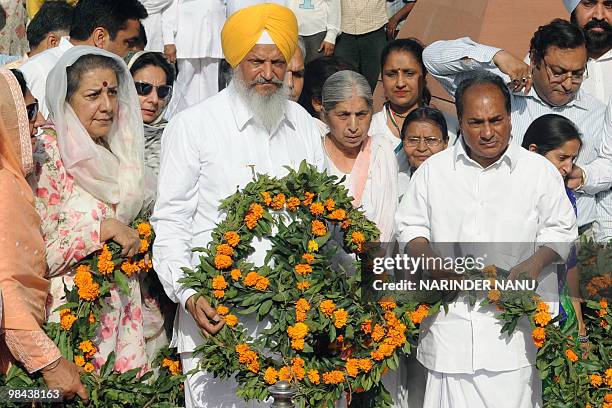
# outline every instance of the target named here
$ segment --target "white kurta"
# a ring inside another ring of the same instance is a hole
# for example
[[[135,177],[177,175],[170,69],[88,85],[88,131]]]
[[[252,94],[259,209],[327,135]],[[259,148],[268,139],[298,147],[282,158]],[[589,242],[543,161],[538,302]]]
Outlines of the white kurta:
[[[164,43],[162,25],[162,21],[164,16],[168,11],[173,0],[140,0],[140,1],[146,9],[149,16],[141,22],[144,26],[147,38],[147,44],[145,49],[149,51],[163,52]]]
[[[271,134],[256,125],[248,109],[231,84],[225,90],[176,116],[167,126],[163,137],[157,202],[151,222],[156,232],[156,240],[153,248],[155,269],[166,292],[172,300],[179,303],[172,344],[177,347],[187,365],[194,364],[191,353],[202,340],[199,328],[184,307],[186,300],[196,292],[177,283],[183,275],[181,268],[199,264],[199,253],[191,254],[192,247],[204,247],[210,242],[212,230],[225,217],[218,209],[221,200],[229,196],[252,180],[251,164],[256,172],[281,177],[288,172],[283,166],[297,168],[304,159],[322,169],[324,160],[318,132],[309,114],[296,103],[290,101],[284,117],[280,124]],[[188,406],[209,407],[242,407],[247,405],[235,396],[231,382],[217,381],[210,375],[200,373],[187,380],[188,394],[195,398]],[[254,242],[255,252],[249,261],[262,265],[269,242]]]
[[[597,59],[589,59],[587,63],[587,76],[582,83],[581,88],[593,95],[600,101],[605,104],[612,98],[612,48]]]
[[[565,192],[563,181],[558,171],[547,159],[511,143],[502,157],[497,162],[485,169],[467,156],[463,143],[459,140],[455,146],[429,158],[413,175],[407,192],[399,206],[396,218],[400,242],[406,243],[421,236],[433,243],[459,243],[469,249],[471,243],[503,243],[507,253],[498,254],[494,262],[488,262],[508,270],[528,257],[541,245],[552,247],[564,260],[569,252],[569,244],[577,238],[576,217]],[[422,323],[417,358],[431,372],[452,374],[470,374],[474,378],[483,373],[513,372],[534,365],[536,350],[531,340],[529,322],[521,321],[512,336],[500,335],[501,325],[492,307],[469,306],[467,300],[461,299],[450,305],[448,314],[441,312]],[[557,278],[553,264],[540,273],[538,291],[551,305],[550,311],[558,310]],[[517,387],[513,392],[518,396],[527,384],[515,383],[510,379],[507,388]],[[483,398],[471,401],[470,407],[485,407]],[[496,389],[478,389],[483,395],[495,393]],[[507,405],[514,399],[497,406],[522,407],[526,405]],[[478,384],[474,382],[464,386],[477,388]]]
[[[228,17],[237,11],[244,8],[255,5],[265,3],[275,3],[286,7],[286,0],[226,0],[227,8],[227,15]]]
[[[28,87],[34,97],[38,100],[41,113],[46,118],[49,112],[46,103],[46,81],[49,73],[63,54],[69,49],[73,47],[69,40],[69,37],[62,37],[58,46],[44,51],[27,60],[27,62],[20,67],[20,71],[24,74]]]

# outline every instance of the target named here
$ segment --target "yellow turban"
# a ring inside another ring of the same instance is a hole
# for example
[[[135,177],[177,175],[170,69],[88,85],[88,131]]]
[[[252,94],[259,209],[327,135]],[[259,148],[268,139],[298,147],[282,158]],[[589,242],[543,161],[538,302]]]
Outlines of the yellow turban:
[[[228,63],[234,68],[238,65],[257,43],[263,32],[266,31],[279,49],[288,63],[291,59],[297,46],[298,27],[296,17],[290,9],[273,3],[265,3],[242,9],[230,16],[225,23],[221,35],[223,52]]]

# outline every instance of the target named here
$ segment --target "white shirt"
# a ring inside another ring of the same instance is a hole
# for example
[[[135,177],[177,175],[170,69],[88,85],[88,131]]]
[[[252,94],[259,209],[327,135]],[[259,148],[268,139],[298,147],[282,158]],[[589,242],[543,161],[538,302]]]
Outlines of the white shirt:
[[[552,247],[564,260],[569,252],[569,245],[577,236],[576,219],[558,170],[545,158],[511,143],[506,151],[498,161],[485,169],[467,156],[463,142],[459,141],[452,147],[431,157],[420,166],[412,177],[408,190],[400,204],[396,218],[400,242],[406,243],[421,236],[433,243],[464,243],[466,247],[473,243],[510,243],[503,246],[509,253],[497,255],[494,264],[506,270],[528,257],[541,245]],[[429,369],[445,373],[473,373],[477,370],[502,371],[513,370],[533,364],[535,360],[535,348],[531,340],[529,324],[519,326],[512,336],[500,335],[501,326],[492,308],[471,307],[463,300],[450,305],[448,315],[441,310],[435,317],[426,319],[421,327],[417,358]],[[546,298],[554,303],[557,293],[557,278],[554,272],[555,265],[551,265],[540,274],[538,291],[546,289]]]
[[[298,31],[300,36],[310,36],[322,32],[326,32],[325,41],[335,44],[336,38],[340,34],[341,18],[341,5],[340,0],[287,0],[287,7],[291,9],[296,15],[298,22]]]
[[[275,3],[286,7],[286,0],[226,0],[227,8],[227,15],[228,17],[237,11],[244,8],[255,5],[265,3]]]
[[[38,100],[41,113],[46,118],[49,114],[45,98],[46,94],[46,81],[49,73],[63,54],[69,49],[73,47],[69,40],[69,37],[62,37],[58,46],[53,48],[48,49],[41,53],[27,60],[27,62],[20,67],[20,71],[24,74],[28,87],[34,97]]]
[[[581,88],[593,95],[600,101],[605,104],[612,96],[612,48],[597,59],[589,59],[587,63],[587,71],[588,75],[582,83]]]
[[[368,175],[363,192],[360,206],[364,210],[366,217],[377,225],[381,233],[380,238],[380,243],[387,243],[395,240],[395,215],[398,203],[397,182],[398,168],[394,158],[393,147],[386,141],[379,138],[372,138],[370,164]],[[334,175],[340,178],[347,176],[343,184],[353,196],[351,174],[346,174],[340,171],[334,164],[324,148],[325,156],[325,167],[330,175]]]
[[[140,0],[147,11],[148,17],[142,21],[147,38],[147,44],[145,50],[161,52],[163,51],[164,44],[162,32],[162,21],[164,14],[168,11],[171,4],[172,4],[172,0]]]
[[[176,44],[177,58],[187,59],[192,58],[214,58],[219,59],[223,58],[221,43],[221,31],[226,19],[226,11],[225,0],[173,0],[167,11],[164,12],[162,19],[162,32],[164,44]]]
[[[596,215],[597,215],[594,227],[595,239],[599,242],[607,242],[612,240],[612,188],[599,193],[596,198]],[[612,156],[612,144],[610,143],[612,140],[612,98],[611,96],[607,106],[604,121],[604,142],[601,148],[602,154]]]
[[[250,112],[230,84],[228,88],[208,99],[176,115],[166,127],[162,140],[161,165],[158,184],[158,196],[151,221],[156,233],[156,240],[153,248],[155,269],[166,292],[173,301],[180,303],[178,318],[178,334],[174,341],[180,352],[191,351],[201,340],[199,329],[184,307],[185,301],[196,292],[177,283],[183,275],[181,267],[195,267],[199,262],[199,254],[190,252],[193,247],[206,247],[210,241],[212,230],[226,216],[217,209],[221,200],[235,193],[237,188],[242,188],[254,178],[249,165],[254,165],[254,172],[280,177],[286,175],[285,165],[297,169],[302,159],[323,169],[324,158],[317,129],[310,115],[296,103],[290,102],[283,120],[272,134],[255,125]],[[252,242],[256,250],[250,260],[260,266],[265,256],[266,242]]]
[[[550,106],[541,99],[533,87],[528,95],[521,93],[512,93],[512,126],[513,142],[521,145],[526,130],[535,119],[546,114],[559,114],[573,121],[581,132],[583,144],[576,162],[588,176],[581,190],[588,194],[577,193],[578,225],[582,226],[594,221],[596,215],[594,195],[600,191],[609,189],[612,185],[612,154],[608,154],[602,147],[602,142],[612,146],[612,135],[608,141],[603,142],[603,122],[605,106],[593,96],[581,89],[573,100],[563,106]],[[498,70],[492,61],[493,56],[502,49],[474,43],[470,38],[466,37],[455,40],[435,42],[424,50],[423,57],[427,69],[445,88],[452,96],[461,81],[472,75],[475,70],[486,70],[502,77],[506,83],[510,82],[509,78]]]

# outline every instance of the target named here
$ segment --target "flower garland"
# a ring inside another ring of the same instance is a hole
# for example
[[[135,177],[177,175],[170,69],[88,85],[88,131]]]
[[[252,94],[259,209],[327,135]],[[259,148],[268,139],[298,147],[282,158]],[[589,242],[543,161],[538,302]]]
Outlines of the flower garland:
[[[131,258],[121,257],[121,247],[113,242],[105,243],[101,250],[80,261],[76,266],[72,287],[65,287],[66,303],[59,307],[59,322],[49,322],[44,325],[45,332],[55,343],[64,357],[81,368],[83,372],[81,379],[90,394],[90,406],[106,407],[115,404],[129,404],[134,407],[147,406],[151,407],[180,402],[183,396],[180,388],[183,378],[178,360],[166,349],[161,351],[153,366],[165,368],[153,376],[153,370],[143,374],[138,368],[124,372],[115,371],[115,356],[112,352],[102,366],[96,368],[94,358],[98,351],[95,339],[100,327],[99,317],[103,306],[115,285],[123,293],[129,293],[133,280],[138,279],[138,274],[148,272],[152,269],[151,250],[154,234],[150,224],[141,219],[130,225],[138,231],[141,241],[139,253]],[[44,383],[37,373],[31,377],[24,370],[14,365],[4,378],[0,378],[0,385],[15,388],[32,387],[34,383],[44,388]],[[75,401],[65,406],[81,406],[83,402]],[[157,395],[160,389],[166,390],[166,394]]]

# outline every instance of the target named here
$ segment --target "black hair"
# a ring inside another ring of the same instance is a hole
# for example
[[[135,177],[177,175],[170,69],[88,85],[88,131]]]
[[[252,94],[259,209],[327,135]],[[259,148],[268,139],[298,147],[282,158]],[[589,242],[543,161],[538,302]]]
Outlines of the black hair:
[[[137,59],[131,67],[130,72],[133,76],[140,70],[148,66],[155,66],[160,68],[164,71],[166,78],[166,85],[173,85],[174,79],[174,70],[171,64],[167,61],[162,53],[158,52],[146,52]]]
[[[492,85],[498,88],[504,97],[505,107],[506,112],[510,114],[511,112],[511,95],[506,85],[501,77],[487,71],[479,70],[459,84],[455,93],[455,101],[457,116],[460,120],[462,118],[463,110],[463,102],[464,94],[471,88],[478,85]]]
[[[139,34],[137,41],[134,45],[139,47],[143,49],[144,50],[148,42],[148,37],[147,39],[146,31],[144,26],[141,21],[140,23],[140,27]]]
[[[71,28],[73,13],[73,7],[62,1],[53,1],[47,0],[36,14],[27,27],[27,39],[31,50],[38,46],[50,33],[57,32],[64,32],[68,34]]]
[[[575,49],[581,47],[586,47],[586,37],[583,29],[563,19],[554,19],[551,23],[539,27],[532,37],[530,45],[530,56],[537,66],[542,62],[547,50],[551,47],[556,47],[562,49]]]
[[[424,121],[429,122],[436,126],[441,132],[443,141],[448,141],[449,139],[447,122],[442,112],[434,107],[424,106],[415,109],[410,112],[404,121],[400,134],[402,141],[405,138],[408,126],[413,122]]]
[[[342,58],[334,56],[326,56],[316,59],[305,65],[304,84],[302,93],[299,98],[298,103],[307,110],[310,115],[314,117],[319,117],[312,105],[312,99],[314,98],[318,100],[322,100],[322,89],[325,82],[330,76],[339,71],[347,70],[356,71],[354,66]]]
[[[569,141],[576,140],[582,145],[582,141],[580,132],[574,123],[565,117],[557,114],[546,114],[534,120],[528,128],[523,138],[522,147],[528,149],[531,144],[537,145],[536,154],[544,155],[550,151],[559,148]]]
[[[414,59],[416,59],[420,66],[423,74],[423,79],[425,82],[425,78],[428,72],[423,60],[422,54],[423,54],[424,47],[420,41],[414,38],[407,38],[403,39],[397,39],[393,40],[386,45],[381,53],[380,66],[381,73],[383,72],[385,63],[386,63],[389,56],[392,52],[405,52],[411,54]],[[429,105],[431,98],[431,93],[428,88],[424,86],[421,97],[420,106],[424,106]]]
[[[111,40],[115,39],[118,32],[126,28],[128,20],[140,20],[145,19],[148,15],[146,10],[142,4],[137,0],[80,0],[75,7],[72,24],[70,31],[70,37],[80,41],[86,41],[97,27],[102,27],[108,31]]]
[[[20,70],[16,69],[10,69],[10,71],[16,79],[19,84],[22,93],[25,98],[25,96],[28,90],[27,85],[25,78],[23,74]]]
[[[118,86],[121,82],[123,69],[119,62],[107,56],[96,54],[87,54],[80,57],[70,66],[66,67],[67,77],[67,89],[65,101],[69,101],[75,92],[79,87],[82,75],[94,69],[110,69],[116,74]]]

